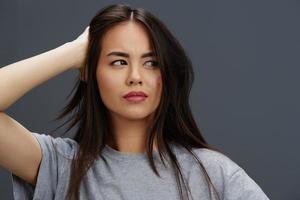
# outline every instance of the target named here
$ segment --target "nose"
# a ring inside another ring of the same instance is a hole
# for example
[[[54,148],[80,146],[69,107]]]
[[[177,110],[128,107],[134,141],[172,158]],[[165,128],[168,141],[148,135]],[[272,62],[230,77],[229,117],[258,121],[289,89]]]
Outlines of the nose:
[[[142,77],[139,71],[139,67],[131,67],[129,70],[129,72],[127,80],[127,85],[131,85],[142,84]]]

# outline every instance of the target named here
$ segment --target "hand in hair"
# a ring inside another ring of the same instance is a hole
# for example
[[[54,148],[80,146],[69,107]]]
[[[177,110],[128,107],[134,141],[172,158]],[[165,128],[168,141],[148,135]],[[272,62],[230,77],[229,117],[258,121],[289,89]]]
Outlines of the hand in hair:
[[[89,26],[87,26],[84,31],[84,32],[81,33],[76,39],[71,42],[75,44],[76,48],[78,48],[78,54],[76,58],[73,58],[77,60],[75,63],[74,68],[78,69],[80,73],[80,79],[83,80],[84,74],[84,69],[86,65],[86,59],[88,44],[89,30]],[[85,77],[87,77],[86,75]]]

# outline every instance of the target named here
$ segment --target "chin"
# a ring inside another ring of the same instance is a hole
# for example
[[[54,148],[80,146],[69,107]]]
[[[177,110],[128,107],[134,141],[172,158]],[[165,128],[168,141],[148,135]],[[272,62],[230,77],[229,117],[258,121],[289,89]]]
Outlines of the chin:
[[[125,113],[127,114],[122,116],[125,118],[131,120],[139,120],[147,118],[150,114],[141,113],[137,113],[131,112],[133,113]]]
[[[115,114],[120,117],[130,120],[139,120],[144,119],[150,116],[151,114],[150,112],[146,112],[140,109],[141,110],[132,110],[130,111],[128,110],[120,112],[114,113]]]

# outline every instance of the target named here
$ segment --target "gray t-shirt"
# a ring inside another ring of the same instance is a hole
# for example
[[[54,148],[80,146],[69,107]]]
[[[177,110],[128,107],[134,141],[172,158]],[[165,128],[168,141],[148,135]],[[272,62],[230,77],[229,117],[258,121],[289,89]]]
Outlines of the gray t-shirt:
[[[107,164],[100,157],[88,171],[80,186],[80,199],[85,200],[174,200],[180,199],[175,177],[171,170],[164,167],[159,158],[159,154],[155,150],[154,157],[156,165],[162,178],[155,175],[148,163],[146,153],[126,153],[118,151],[107,145],[102,152],[107,161]],[[40,166],[36,185],[35,187],[13,174],[11,174],[13,186],[13,195],[15,200],[64,200],[66,194],[70,176],[70,169],[71,159],[78,149],[78,145],[76,141],[70,138],[54,137],[49,135],[33,133],[40,145],[42,150],[42,158]],[[222,154],[212,150],[199,148],[192,149],[203,163],[209,175],[221,198],[225,200],[267,200],[269,199],[255,181],[249,177],[245,171],[228,157]],[[182,170],[184,176],[190,188],[194,200],[205,200],[214,199],[210,195],[208,186],[203,173],[194,159],[182,147],[172,144],[171,147],[176,155]],[[55,151],[55,145],[58,151]]]

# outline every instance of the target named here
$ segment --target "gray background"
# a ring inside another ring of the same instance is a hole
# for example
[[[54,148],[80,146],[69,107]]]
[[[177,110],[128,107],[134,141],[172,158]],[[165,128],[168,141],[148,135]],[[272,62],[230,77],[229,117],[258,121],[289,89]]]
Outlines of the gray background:
[[[299,36],[300,2],[295,0],[270,1],[259,0],[251,1],[126,1],[132,5],[146,8],[166,23],[169,28],[184,46],[193,63],[195,72],[195,78],[190,101],[197,122],[208,142],[221,148],[230,155],[233,160],[246,170],[250,177],[254,179],[271,199],[300,199],[300,171],[299,122],[300,116],[299,73],[300,53]],[[49,50],[74,39],[83,31],[89,21],[100,8],[111,3],[119,3],[119,1],[55,1],[12,0],[5,2],[1,0],[0,7],[0,66],[4,66]],[[8,114],[32,131],[46,134],[61,123],[51,121],[63,106],[79,72],[70,70],[59,75],[32,90],[5,111]],[[12,199],[12,186],[9,172],[0,167],[0,199]]]

